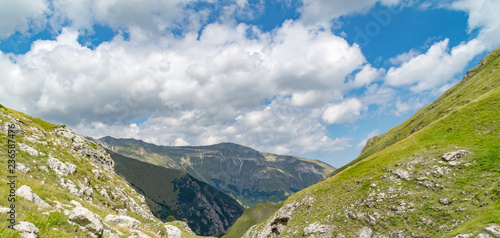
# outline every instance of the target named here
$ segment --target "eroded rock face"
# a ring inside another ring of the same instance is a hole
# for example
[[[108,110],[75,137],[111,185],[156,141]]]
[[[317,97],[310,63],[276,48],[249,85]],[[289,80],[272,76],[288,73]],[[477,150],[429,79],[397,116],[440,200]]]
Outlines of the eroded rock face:
[[[85,157],[89,158],[95,163],[102,167],[106,171],[113,172],[114,161],[111,158],[106,152],[105,150],[97,146],[92,146],[93,142],[90,141],[81,136],[76,134],[69,129],[64,127],[61,127],[54,130],[55,134],[59,135],[63,139],[67,142],[65,144],[77,153]]]
[[[24,238],[37,238],[37,234],[39,231],[39,229],[33,224],[29,222],[21,221],[16,226],[15,224],[14,229],[18,231],[20,235],[19,237]]]
[[[128,216],[120,215],[107,215],[104,220],[106,223],[116,225],[122,227],[133,229],[135,229],[139,228],[140,222],[136,219]]]
[[[83,207],[79,206],[72,210],[68,219],[69,222],[72,222],[88,230],[96,236],[101,237],[103,233],[104,227],[103,229],[102,219],[96,214]]]

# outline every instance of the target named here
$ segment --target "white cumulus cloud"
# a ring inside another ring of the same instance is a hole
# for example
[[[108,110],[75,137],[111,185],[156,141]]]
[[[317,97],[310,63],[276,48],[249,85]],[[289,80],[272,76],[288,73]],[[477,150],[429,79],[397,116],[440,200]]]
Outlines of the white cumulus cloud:
[[[361,111],[365,109],[365,107],[360,100],[355,98],[351,98],[344,101],[339,104],[332,105],[327,108],[322,115],[322,119],[325,123],[330,124],[337,124],[349,122],[353,122],[360,117]]]

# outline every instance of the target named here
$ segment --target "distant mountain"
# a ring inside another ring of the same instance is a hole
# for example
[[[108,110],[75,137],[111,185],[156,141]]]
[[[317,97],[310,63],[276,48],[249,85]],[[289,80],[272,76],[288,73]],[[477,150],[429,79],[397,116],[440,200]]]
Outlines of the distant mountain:
[[[432,103],[424,107],[400,125],[379,136],[370,139],[358,158],[328,179],[296,193],[288,199],[270,216],[248,230],[243,237],[388,237],[500,237],[500,47],[489,54],[459,82]],[[421,72],[423,77],[428,72]]]
[[[196,234],[203,235],[215,235],[220,234],[230,227],[243,212],[244,208],[234,199],[215,188],[205,183],[200,181],[185,173],[174,169],[170,169],[137,160],[109,151],[111,157],[115,162],[115,169],[116,173],[124,177],[140,194],[144,195],[147,204],[154,215],[162,220],[166,220],[171,215],[179,220],[186,219],[189,226]]]
[[[94,141],[108,149],[117,153],[149,163],[186,172],[197,179],[207,183],[234,197],[248,208],[258,203],[275,202],[281,201],[298,191],[318,182],[335,169],[319,161],[290,156],[262,153],[251,148],[231,143],[224,143],[207,146],[183,146],[179,147],[169,146],[160,146],[133,139],[118,139],[108,136]]]

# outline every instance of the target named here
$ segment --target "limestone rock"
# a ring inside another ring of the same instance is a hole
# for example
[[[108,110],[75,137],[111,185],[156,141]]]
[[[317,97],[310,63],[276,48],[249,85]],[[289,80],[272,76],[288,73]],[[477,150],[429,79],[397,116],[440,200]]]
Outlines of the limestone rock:
[[[38,170],[39,169],[47,173],[49,172],[49,170],[47,166],[38,166]]]
[[[470,238],[474,235],[470,233],[468,234],[461,234],[451,237],[454,238]]]
[[[69,222],[72,222],[77,224],[83,227],[91,232],[98,237],[101,237],[103,233],[104,227],[103,229],[102,219],[96,214],[83,207],[79,206],[72,210],[70,215],[68,219]]]
[[[67,179],[65,183],[65,179],[61,178],[61,185],[63,188],[67,188],[71,194],[75,195],[80,197],[78,188],[71,180]]]
[[[76,166],[68,162],[64,163],[55,158],[51,157],[49,159],[48,158],[49,168],[55,172],[56,174],[63,175],[71,175],[75,173],[77,168]]]
[[[492,238],[494,237],[489,234],[485,233],[481,233],[479,234],[474,238]]]
[[[398,169],[394,171],[391,172],[395,175],[404,180],[408,180],[407,181],[411,180],[410,177],[410,172],[406,170],[402,169]]]
[[[170,225],[166,225],[163,227],[165,227],[167,235],[168,238],[182,238],[182,233],[180,229],[174,226]]]
[[[184,232],[194,235],[196,235],[191,229],[186,222],[182,221],[180,221],[176,220],[176,221],[169,222],[172,224],[175,224],[175,226],[180,227]]]
[[[439,202],[444,205],[449,205],[449,203],[448,199],[444,198],[439,199]]]
[[[4,207],[0,206],[0,213],[6,213],[10,211],[11,209],[7,207]]]
[[[109,154],[107,154],[105,150],[97,146],[90,146],[95,143],[88,140],[83,137],[76,134],[69,129],[64,127],[54,129],[54,132],[58,135],[68,143],[71,143],[69,147],[74,151],[82,156],[87,157],[100,166],[106,171],[113,172],[114,161],[111,158]]]
[[[449,161],[454,161],[460,158],[464,157],[469,154],[470,154],[470,152],[466,150],[457,150],[459,151],[455,151],[446,153],[441,157],[442,159],[443,160],[448,162]]]
[[[332,234],[335,227],[330,225],[324,225],[319,222],[315,222],[307,226],[304,230],[304,236],[306,236],[318,238],[327,238],[332,237],[333,234]]]
[[[134,229],[130,230],[131,235],[127,238],[151,238],[151,237],[138,230],[132,230]]]
[[[140,222],[136,219],[128,216],[118,215],[107,215],[104,220],[106,223],[128,228],[135,229],[139,228]]]
[[[367,227],[365,227],[361,228],[358,232],[358,237],[361,238],[371,238],[373,232],[371,228]]]
[[[42,199],[39,196],[32,192],[32,190],[29,186],[25,185],[23,185],[15,192],[16,196],[19,196],[24,198],[39,206],[45,208],[47,208],[52,207],[48,204]]]
[[[496,238],[500,238],[500,225],[496,224],[491,224],[491,225],[484,229],[484,233],[485,232],[492,235]]]
[[[33,224],[29,222],[21,221],[16,225],[14,227],[15,230],[19,231],[20,235],[19,237],[22,238],[37,238],[37,234],[39,231],[39,229]]]
[[[39,156],[40,154],[37,150],[27,145],[22,143],[18,143],[19,149],[28,153],[29,154],[33,156]]]
[[[24,165],[20,163],[17,163],[16,166],[16,170],[18,170],[23,173],[25,173],[25,174],[30,172],[32,170],[28,167],[27,167]]]

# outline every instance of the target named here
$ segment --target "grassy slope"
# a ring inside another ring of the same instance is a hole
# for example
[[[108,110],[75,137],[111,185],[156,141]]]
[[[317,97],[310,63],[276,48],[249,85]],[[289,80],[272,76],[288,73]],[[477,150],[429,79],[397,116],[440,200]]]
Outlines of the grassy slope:
[[[242,215],[231,227],[227,232],[228,233],[222,237],[226,238],[238,238],[242,237],[249,228],[254,225],[266,219],[271,215],[279,208],[280,204],[270,202],[265,204],[257,204],[257,205],[247,209],[245,211]]]
[[[374,153],[383,149],[407,137],[413,133],[423,128],[441,117],[442,117],[482,95],[494,88],[498,87],[500,83],[499,77],[500,73],[499,70],[494,71],[499,65],[498,55],[500,54],[500,48],[489,53],[478,65],[467,73],[463,80],[458,83],[442,95],[432,103],[422,108],[411,117],[399,125],[391,129],[387,132],[381,135],[373,137],[369,144],[365,147],[357,158],[346,165],[334,171],[331,175],[338,173],[352,165],[366,158]]]
[[[500,50],[496,50],[487,56],[487,64],[448,91],[435,102],[417,112],[415,116],[381,136],[370,148],[364,150],[358,159],[330,178],[293,195],[284,204],[313,197],[313,204],[302,204],[296,209],[294,217],[289,221],[282,237],[293,237],[302,233],[305,227],[316,221],[325,224],[336,224],[336,233],[353,234],[362,227],[367,225],[366,219],[348,219],[347,210],[364,216],[378,214],[382,216],[371,229],[381,233],[399,230],[432,237],[449,236],[461,233],[477,233],[490,223],[500,223],[500,165],[500,87],[498,87],[500,80]],[[458,167],[451,167],[440,162],[440,158],[444,153],[464,148],[472,152]],[[393,176],[389,171],[403,168],[413,172],[411,181],[383,179]],[[395,195],[372,206],[367,206],[365,202],[370,198],[370,194],[381,194]],[[437,186],[432,188],[425,188],[414,179],[421,176]],[[451,172],[445,175],[431,175],[440,167],[448,167]],[[405,204],[406,210],[404,214],[395,214],[394,208],[398,208],[401,204]],[[424,158],[421,162],[409,167],[403,167],[417,158]],[[451,205],[444,205],[438,202],[443,197],[451,201]],[[433,221],[428,224],[422,223],[422,218]],[[371,188],[370,184],[375,184],[377,188]],[[261,230],[265,221],[259,224]],[[470,166],[463,165],[470,162]],[[412,133],[413,128],[418,128]]]
[[[103,188],[109,188],[107,192],[123,189],[124,193],[134,199],[137,204],[141,204],[136,192],[122,179],[115,174],[105,172],[103,177],[96,178],[91,170],[96,168],[85,157],[78,155],[63,145],[53,143],[60,138],[51,131],[57,128],[62,127],[5,107],[0,104],[0,113],[11,116],[19,120],[16,124],[22,125],[24,134],[18,134],[15,138],[16,143],[23,143],[45,154],[44,155],[32,156],[18,148],[16,152],[16,162],[21,163],[30,168],[31,172],[26,174],[16,171],[16,189],[24,185],[30,186],[34,192],[52,207],[41,209],[34,204],[18,196],[15,203],[16,207],[17,221],[27,221],[32,223],[40,230],[37,237],[51,237],[55,238],[76,237],[89,237],[88,233],[67,222],[69,216],[60,211],[54,211],[55,201],[59,201],[63,204],[69,204],[72,199],[81,203],[84,207],[97,214],[102,218],[109,214],[117,214],[110,208],[126,208],[120,200],[109,201],[100,194],[96,187]],[[40,170],[39,166],[46,166],[49,154],[63,162],[68,162],[77,166],[77,172],[72,175],[64,176],[65,179],[69,179],[76,183],[83,182],[85,176],[94,189],[92,202],[85,201],[69,193],[67,189],[60,187],[60,178],[53,171],[47,172]],[[6,207],[11,204],[7,199],[8,189],[7,182],[7,135],[0,132],[0,157],[3,162],[0,171],[0,181],[3,185],[0,188],[1,199],[0,206]],[[147,220],[129,210],[128,215],[137,219],[141,222],[140,230],[152,237],[165,237],[165,229],[162,222],[156,220]],[[7,228],[7,214],[0,212],[0,238],[18,237],[17,233]],[[40,138],[36,141],[47,142],[47,145],[28,141],[26,136],[33,136],[38,134]],[[11,123],[11,119],[0,116],[0,126]],[[125,228],[111,226],[127,235],[129,230]],[[47,215],[42,213],[52,211]],[[94,144],[95,149],[99,147]]]

